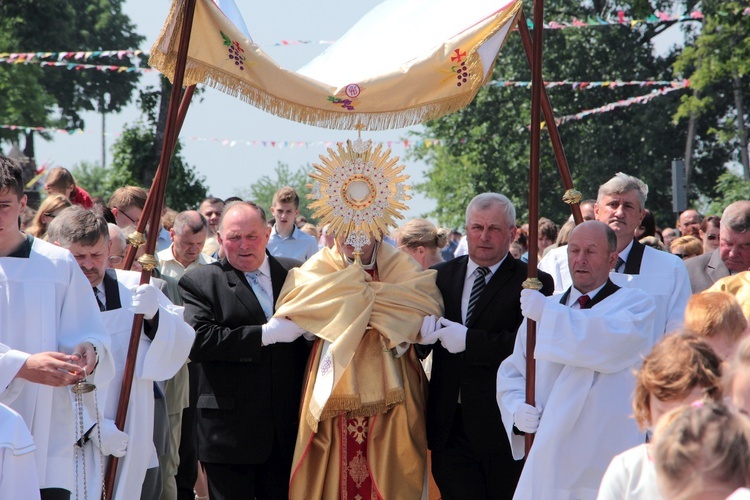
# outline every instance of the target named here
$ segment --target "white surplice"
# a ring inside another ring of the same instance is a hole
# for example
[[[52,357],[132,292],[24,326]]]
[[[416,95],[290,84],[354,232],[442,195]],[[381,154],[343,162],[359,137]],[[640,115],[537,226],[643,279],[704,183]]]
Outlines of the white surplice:
[[[0,404],[0,499],[15,499],[34,500],[40,498],[37,470],[33,452],[35,448],[32,437],[22,417],[16,412],[4,405]]]
[[[540,425],[517,487],[515,499],[595,499],[601,479],[610,460],[619,453],[644,441],[645,437],[631,416],[631,395],[635,385],[633,370],[652,347],[651,334],[654,318],[654,300],[641,290],[622,288],[589,309],[573,309],[559,303],[560,295],[547,298],[541,320],[537,325],[536,364],[536,404],[541,410]],[[515,460],[524,457],[524,437],[513,433],[513,415],[525,398],[526,354],[526,319],[518,331],[513,354],[501,363],[497,378],[497,399]]]
[[[682,260],[671,254],[645,246],[639,274],[633,275],[611,272],[609,278],[616,284],[624,288],[635,288],[643,290],[653,297],[656,307],[652,340],[656,343],[666,334],[682,327],[687,301],[692,294],[688,272]],[[563,292],[572,285],[568,264],[567,245],[550,251],[539,263],[539,269],[552,275],[555,283],[555,292]]]
[[[109,348],[110,343],[89,283],[70,252],[33,237],[29,257],[0,257],[0,389],[0,401],[20,414],[31,432],[36,446],[35,457],[38,473],[38,480],[40,488],[62,488],[72,492],[74,484],[73,450],[74,434],[72,406],[69,387],[53,387],[29,382],[15,377],[29,355],[49,351],[56,351],[70,354],[79,343],[89,341],[97,348],[99,363],[89,380],[98,385],[106,384],[113,376],[114,366]]]
[[[194,329],[183,320],[183,307],[173,305],[162,292],[158,290],[159,302],[158,327],[152,341],[141,331],[134,375],[124,430],[128,437],[127,453],[119,459],[113,498],[114,500],[140,499],[141,489],[148,468],[159,467],[158,459],[153,440],[154,426],[154,392],[153,383],[171,378],[186,362],[195,337]],[[134,314],[129,309],[132,302],[133,290],[140,284],[140,272],[116,270],[121,308],[100,312],[111,338],[112,352],[115,363],[115,375],[108,387],[99,390],[100,410],[104,419],[115,421]],[[93,441],[99,438],[95,427],[85,447],[89,498],[101,497],[101,481],[99,452]],[[83,478],[79,473],[79,492],[83,492]],[[93,425],[93,421],[88,419],[86,429]],[[105,432],[109,425],[105,424],[101,429]]]

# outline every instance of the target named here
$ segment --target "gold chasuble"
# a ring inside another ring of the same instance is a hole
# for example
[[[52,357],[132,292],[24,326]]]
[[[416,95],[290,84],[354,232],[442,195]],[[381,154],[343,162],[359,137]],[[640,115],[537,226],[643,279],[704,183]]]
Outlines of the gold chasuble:
[[[290,499],[347,498],[420,499],[426,486],[426,439],[425,420],[426,380],[420,364],[410,344],[416,343],[424,316],[443,314],[442,297],[435,283],[436,271],[423,271],[413,259],[388,244],[380,244],[376,254],[376,265],[371,274],[358,265],[350,265],[338,250],[325,248],[289,274],[277,304],[276,316],[286,317],[318,336],[309,363],[290,483]],[[396,358],[396,346],[407,351]]]

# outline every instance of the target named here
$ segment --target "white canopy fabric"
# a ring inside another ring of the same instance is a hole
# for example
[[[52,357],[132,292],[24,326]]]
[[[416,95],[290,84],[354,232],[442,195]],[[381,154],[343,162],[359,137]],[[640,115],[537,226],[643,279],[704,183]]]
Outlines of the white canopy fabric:
[[[459,3],[447,0],[388,0],[372,10],[325,52],[296,72],[282,68],[252,41],[236,6],[232,0],[197,0],[185,75],[185,85],[203,83],[233,95],[261,109],[291,120],[328,128],[377,130],[410,126],[451,113],[469,104],[480,87],[489,79],[496,57],[516,19],[521,7],[521,0],[465,0]],[[150,64],[168,77],[173,77],[185,0],[174,0],[169,17],[151,52]]]

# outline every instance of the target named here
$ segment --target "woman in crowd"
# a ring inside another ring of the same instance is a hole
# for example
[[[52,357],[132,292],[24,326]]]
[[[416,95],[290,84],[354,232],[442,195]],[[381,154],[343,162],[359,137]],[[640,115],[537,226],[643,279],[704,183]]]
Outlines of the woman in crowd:
[[[397,233],[397,245],[399,249],[412,256],[420,265],[423,269],[427,269],[434,265],[443,261],[442,257],[439,250],[447,245],[450,234],[450,230],[443,228],[438,229],[431,223],[423,219],[413,219],[402,226]]]
[[[677,256],[684,260],[703,254],[703,242],[698,238],[694,236],[681,236],[672,241],[670,248],[672,254]]]
[[[47,196],[40,206],[27,232],[32,235],[38,238],[44,238],[46,234],[47,228],[54,218],[63,210],[71,206],[71,202],[67,198],[62,195],[57,194],[53,194]]]

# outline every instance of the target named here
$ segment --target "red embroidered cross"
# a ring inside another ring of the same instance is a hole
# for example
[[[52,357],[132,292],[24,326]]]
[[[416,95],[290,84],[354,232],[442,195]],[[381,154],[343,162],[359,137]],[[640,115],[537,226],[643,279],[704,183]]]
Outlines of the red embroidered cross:
[[[456,56],[451,56],[451,61],[461,63],[466,56],[466,52],[461,52],[459,47],[459,49],[455,49],[454,51],[456,54]]]

